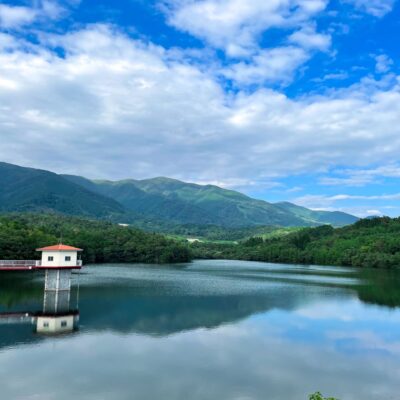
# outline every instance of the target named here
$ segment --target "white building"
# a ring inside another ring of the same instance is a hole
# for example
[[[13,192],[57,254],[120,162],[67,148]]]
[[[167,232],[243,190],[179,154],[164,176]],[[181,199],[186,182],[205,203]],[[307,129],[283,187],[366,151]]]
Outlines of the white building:
[[[37,263],[36,268],[46,270],[45,283],[45,290],[48,291],[70,290],[71,282],[71,271],[74,269],[80,269],[82,266],[82,261],[78,259],[78,253],[82,251],[82,249],[61,244],[36,249],[42,253],[41,261]]]
[[[42,252],[41,262],[39,266],[42,268],[60,268],[73,269],[80,268],[82,264],[80,259],[78,261],[78,252],[82,252],[82,249],[62,244],[59,244],[38,249],[36,250]]]

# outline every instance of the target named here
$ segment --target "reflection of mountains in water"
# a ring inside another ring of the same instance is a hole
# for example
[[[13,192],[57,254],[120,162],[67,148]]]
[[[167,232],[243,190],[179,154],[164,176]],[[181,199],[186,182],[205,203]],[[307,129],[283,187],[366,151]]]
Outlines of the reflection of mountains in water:
[[[240,320],[255,314],[274,309],[290,310],[321,295],[318,291],[324,289],[316,287],[294,291],[291,287],[284,287],[261,294],[211,295],[207,296],[179,295],[152,296],[146,295],[134,296],[131,289],[108,287],[97,288],[87,287],[82,290],[79,311],[83,321],[80,331],[112,331],[122,333],[139,333],[148,335],[161,336],[201,328],[209,329]],[[32,330],[32,324],[0,324],[0,348],[35,342],[44,339]],[[37,315],[44,314],[38,311]]]
[[[327,277],[320,279],[326,272],[306,271],[300,276],[293,276],[280,270],[273,276],[269,276],[268,280],[275,283],[255,290],[253,286],[243,291],[223,292],[215,289],[218,278],[215,271],[207,273],[208,281],[200,279],[194,281],[202,290],[188,290],[187,280],[191,276],[174,275],[172,279],[140,279],[128,281],[125,275],[110,284],[102,282],[94,284],[90,283],[90,278],[80,289],[80,299],[81,331],[110,331],[122,333],[138,333],[156,336],[168,335],[184,331],[202,328],[209,329],[241,320],[255,314],[275,310],[289,311],[319,300],[357,295],[363,301],[384,305],[399,306],[400,302],[398,295],[399,273],[395,274],[384,271],[351,272],[351,278],[362,278],[363,286],[351,285],[346,279],[337,282]],[[29,286],[20,285],[23,290],[16,291],[12,284],[2,281],[0,285],[0,312],[23,311],[29,310],[34,315],[49,309],[45,301],[43,310],[43,293],[37,283]],[[41,339],[38,335],[33,333],[32,326],[0,324],[0,347],[29,343]],[[246,285],[246,280],[250,279],[250,285],[263,279],[259,276],[247,276],[247,270],[246,275],[242,274],[237,279],[230,275],[222,290],[237,285]],[[176,279],[182,279],[180,290],[170,290],[170,281],[176,283]],[[97,272],[95,276],[101,275],[101,271]],[[202,291],[207,294],[201,296]]]
[[[126,333],[131,332],[160,336],[201,328],[213,328],[243,319],[257,313],[266,312],[274,309],[291,310],[301,305],[314,300],[321,295],[322,290],[326,297],[326,288],[312,287],[301,290],[295,290],[289,287],[282,287],[277,290],[271,290],[266,293],[198,296],[173,295],[152,297],[148,296],[132,297],[131,292],[126,291],[126,295],[121,287],[116,293],[112,289],[102,288],[103,297],[99,297],[96,290],[85,291],[80,306],[80,312],[84,317],[84,325],[81,330],[108,330]]]

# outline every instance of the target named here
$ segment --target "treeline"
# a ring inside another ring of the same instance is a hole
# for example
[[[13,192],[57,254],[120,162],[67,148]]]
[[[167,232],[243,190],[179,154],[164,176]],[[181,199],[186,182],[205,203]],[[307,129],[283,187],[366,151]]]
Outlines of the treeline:
[[[335,229],[330,226],[323,226],[315,228],[307,228],[279,237],[264,239],[260,237],[254,237],[235,245],[230,245],[206,243],[195,243],[190,246],[195,258],[221,258],[273,262],[330,265],[381,268],[391,268],[400,266],[400,218],[392,219],[387,217],[361,220],[354,224],[343,228]]]
[[[14,214],[0,216],[0,259],[38,259],[38,253],[34,250],[40,247],[58,243],[61,238],[64,243],[85,249],[82,255],[84,263],[112,263],[116,262],[165,263],[185,262],[190,261],[191,257],[190,251],[186,245],[167,238],[160,234],[148,233],[129,227],[123,227],[112,223],[95,221],[80,218],[63,216],[56,214]]]
[[[261,226],[239,227],[230,227],[208,224],[176,224],[166,221],[145,220],[137,219],[130,222],[134,226],[142,230],[149,232],[155,232],[183,237],[191,237],[211,241],[236,241],[255,236],[265,236],[272,235],[278,231],[290,232],[299,228],[284,228],[276,226]],[[113,221],[120,221],[116,217]]]

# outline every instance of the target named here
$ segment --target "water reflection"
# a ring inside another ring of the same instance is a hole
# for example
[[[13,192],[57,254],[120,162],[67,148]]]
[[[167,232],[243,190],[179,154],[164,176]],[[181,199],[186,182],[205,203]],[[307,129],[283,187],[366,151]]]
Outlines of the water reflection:
[[[12,296],[12,291],[16,292],[14,301],[11,301],[11,305],[17,306],[15,311],[4,311],[0,312],[0,325],[11,327],[18,325],[28,325],[33,326],[32,331],[37,334],[54,335],[72,333],[78,329],[79,317],[79,310],[76,308],[71,308],[71,290],[43,290],[42,301],[42,308],[40,311],[37,306],[38,294],[36,285],[25,287],[24,295],[20,296],[19,282],[23,287],[26,282],[26,277],[21,274],[15,274],[10,277],[4,277],[2,283],[1,300],[8,302]],[[20,307],[28,299],[28,305],[24,308]],[[23,303],[18,305],[19,300]]]
[[[44,295],[43,312],[36,314],[36,332],[43,334],[63,334],[72,332],[77,330],[79,321],[79,309],[70,310],[70,290],[53,290],[51,291],[45,290]]]
[[[128,266],[108,265],[88,267],[80,277],[79,312],[77,305],[77,275],[71,294],[48,293],[43,298],[43,282],[38,276],[10,277],[0,280],[0,312],[14,315],[14,320],[0,326],[0,386],[5,399],[45,398],[61,400],[75,398],[91,400],[95,398],[125,400],[133,398],[184,400],[244,399],[299,400],[318,390],[345,400],[396,398],[400,379],[400,311],[397,293],[398,272],[277,265],[258,263],[204,261],[182,266]],[[74,329],[72,320],[66,322],[67,334],[54,334],[48,325],[46,334],[41,333],[45,317],[52,318],[58,329],[66,315],[77,318]],[[17,316],[23,318],[37,318],[20,324]],[[20,372],[10,377],[8,370]]]
[[[78,327],[80,313],[84,315],[84,330],[108,330],[126,333],[131,332],[160,336],[201,328],[209,329],[244,319],[254,314],[263,313],[276,309],[288,311],[298,309],[321,300],[358,298],[365,302],[395,308],[400,306],[400,271],[380,271],[325,267],[290,266],[259,263],[241,263],[214,261],[211,266],[206,262],[197,262],[185,267],[133,266],[90,266],[80,278],[80,312],[77,306],[79,293],[77,274],[72,291],[43,291],[43,283],[40,276],[15,275],[1,278],[0,285],[0,321],[4,324],[30,324],[35,326],[37,333],[61,333],[74,332]],[[26,332],[24,342],[34,338]]]
[[[72,332],[78,329],[79,315],[79,310],[70,308],[70,291],[44,291],[43,306],[43,311],[33,311],[35,310],[12,312],[0,312],[0,325],[15,325],[28,324],[34,326],[34,332],[41,334],[54,335],[63,333],[63,334]]]

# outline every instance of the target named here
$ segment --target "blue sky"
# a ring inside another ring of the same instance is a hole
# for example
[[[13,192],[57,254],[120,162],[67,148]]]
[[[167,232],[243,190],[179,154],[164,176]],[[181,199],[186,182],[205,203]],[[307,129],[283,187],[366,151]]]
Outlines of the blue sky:
[[[0,159],[7,162],[96,178],[145,178],[163,175],[194,182],[216,184],[271,201],[289,200],[314,209],[343,210],[362,216],[383,214],[397,217],[400,213],[400,66],[400,3],[394,0],[160,0],[81,1],[27,0],[0,2]]]

